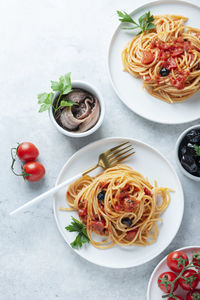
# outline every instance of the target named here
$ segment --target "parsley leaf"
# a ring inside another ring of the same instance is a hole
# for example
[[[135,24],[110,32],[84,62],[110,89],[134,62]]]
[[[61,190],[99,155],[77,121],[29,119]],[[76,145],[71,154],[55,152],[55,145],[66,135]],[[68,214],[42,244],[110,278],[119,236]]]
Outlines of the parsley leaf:
[[[61,107],[67,106],[65,107],[70,106],[77,105],[79,104],[69,100],[66,100],[68,101],[62,100],[60,104]]]
[[[43,93],[38,95],[38,104],[41,104],[39,112],[42,112],[48,110],[51,106],[53,102],[54,95],[52,92],[48,94],[47,93]]]
[[[194,148],[197,156],[200,156],[200,146],[196,145],[194,145]]]
[[[87,234],[86,226],[76,219],[72,217],[73,222],[72,220],[71,224],[64,228],[70,232],[78,232],[78,234],[75,239],[70,245],[71,245],[71,247],[76,249],[81,248],[84,243],[88,243],[90,242],[89,238]]]
[[[117,10],[117,13],[119,17],[119,20],[122,22],[132,23],[137,25],[137,23],[129,16],[131,15],[128,15],[125,11],[121,11]]]
[[[60,77],[58,82],[56,81],[51,81],[51,89],[55,92],[59,92],[59,94],[58,98],[56,102],[56,107],[53,106],[53,100],[57,94],[52,92],[48,93],[42,93],[38,95],[38,104],[41,104],[39,111],[40,112],[46,111],[47,110],[52,106],[54,110],[54,114],[56,111],[62,107],[69,107],[74,105],[78,105],[78,104],[72,101],[61,99],[62,96],[67,94],[71,92],[72,90],[71,78],[71,74],[70,72]]]
[[[135,26],[129,27],[125,27],[121,29],[132,30],[139,28],[140,30],[138,34],[140,34],[147,30],[150,30],[155,28],[155,26],[153,23],[154,19],[153,15],[151,15],[150,11],[149,11],[141,16],[138,20],[138,23],[137,23],[132,19],[130,15],[129,15],[124,11],[117,11],[117,13],[119,17],[119,21],[127,23],[135,24]]]

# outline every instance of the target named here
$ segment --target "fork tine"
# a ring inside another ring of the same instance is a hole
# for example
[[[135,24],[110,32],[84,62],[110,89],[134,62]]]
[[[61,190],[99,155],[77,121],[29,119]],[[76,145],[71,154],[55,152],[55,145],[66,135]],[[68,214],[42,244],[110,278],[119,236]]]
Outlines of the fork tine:
[[[105,153],[106,154],[116,150],[121,147],[129,143],[130,142],[125,142],[121,144],[110,149],[103,153]]]
[[[115,157],[119,154],[123,152],[125,150],[129,148],[130,150],[130,147],[134,147],[130,144],[129,145],[118,150],[117,148],[117,151],[113,151],[109,154],[108,155],[109,160],[110,158]]]
[[[110,162],[111,164],[112,162],[113,161],[121,159],[119,158],[121,157],[128,153],[129,152],[135,149],[133,148],[129,148],[128,150],[121,152],[118,153],[118,155],[114,155],[110,158],[108,158]]]
[[[111,163],[114,164],[120,163],[135,153],[136,152],[133,152],[125,156],[118,160],[118,159],[115,161]]]

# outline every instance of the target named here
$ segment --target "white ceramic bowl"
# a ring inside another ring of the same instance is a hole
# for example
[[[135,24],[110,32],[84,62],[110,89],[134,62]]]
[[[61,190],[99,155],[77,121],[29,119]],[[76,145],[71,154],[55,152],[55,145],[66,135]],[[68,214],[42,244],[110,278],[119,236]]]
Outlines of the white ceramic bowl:
[[[100,108],[100,115],[98,120],[96,124],[90,129],[86,131],[81,133],[77,133],[72,131],[67,130],[61,127],[56,121],[54,117],[52,107],[49,110],[49,116],[52,122],[57,129],[58,131],[67,136],[72,137],[78,138],[79,137],[84,137],[89,135],[95,132],[101,125],[103,121],[105,113],[105,106],[103,98],[101,94],[96,87],[95,87],[91,84],[87,82],[78,80],[74,80],[76,81],[72,81],[72,88],[79,88],[87,91],[93,95],[99,100]]]
[[[200,129],[200,125],[195,125],[185,130],[179,137],[176,144],[176,160],[179,167],[183,174],[189,178],[195,181],[196,181],[200,182],[200,177],[195,176],[191,174],[186,170],[185,170],[181,164],[178,154],[179,152],[179,147],[183,139],[187,133],[193,129],[198,129],[196,128]]]
[[[171,271],[168,267],[166,261],[168,255],[165,257],[164,257],[156,267],[153,272],[151,276],[148,284],[147,295],[147,300],[154,300],[169,299],[167,298],[162,298],[162,297],[164,294],[159,288],[157,284],[157,280],[160,274],[167,271]],[[172,251],[183,251],[188,257],[190,261],[192,257],[193,253],[200,250],[200,246],[187,246],[189,247],[185,247]],[[179,287],[181,286],[179,286],[175,293],[175,294],[179,295],[185,299],[185,294],[189,291],[184,291],[184,290]],[[200,286],[200,282],[199,285],[197,287],[199,290]]]

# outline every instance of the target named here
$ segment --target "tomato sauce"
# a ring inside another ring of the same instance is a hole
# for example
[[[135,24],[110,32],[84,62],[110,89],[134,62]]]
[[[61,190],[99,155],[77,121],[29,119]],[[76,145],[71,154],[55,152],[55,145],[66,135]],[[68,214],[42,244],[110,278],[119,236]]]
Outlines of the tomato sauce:
[[[178,70],[178,67],[176,61],[177,58],[187,52],[191,54],[191,50],[195,49],[199,52],[199,49],[197,49],[192,45],[190,41],[184,40],[183,38],[179,37],[177,39],[170,41],[166,42],[160,41],[162,40],[153,39],[150,44],[150,49],[155,49],[158,53],[158,60],[162,62],[161,67],[162,70],[164,68],[169,71],[174,70],[176,79],[170,73],[169,77],[170,81],[170,84],[178,89],[183,89],[185,85],[185,82],[187,78],[190,73],[189,71],[185,72]],[[145,51],[143,55],[142,62],[143,63],[151,61],[152,62],[150,58],[151,57],[149,52],[152,52],[150,51]],[[162,76],[167,76],[162,74],[157,74],[156,81],[158,85],[162,84],[162,79],[161,81]],[[143,80],[148,81],[148,77],[143,76]]]

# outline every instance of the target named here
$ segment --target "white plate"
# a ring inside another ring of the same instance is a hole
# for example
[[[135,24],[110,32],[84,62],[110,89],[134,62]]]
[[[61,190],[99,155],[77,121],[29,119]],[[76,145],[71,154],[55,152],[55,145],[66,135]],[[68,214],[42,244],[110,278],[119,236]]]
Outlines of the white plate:
[[[164,294],[160,289],[157,284],[157,280],[160,274],[164,272],[171,271],[168,267],[166,261],[167,255],[156,267],[153,272],[150,278],[148,286],[147,295],[147,300],[158,300],[162,299],[162,295],[164,295]],[[189,260],[191,259],[193,252],[198,251],[200,250],[200,246],[188,246],[190,247],[186,247],[175,250],[176,251],[182,251],[188,256]],[[184,295],[188,294],[179,287],[178,288],[174,293],[184,298]],[[198,284],[197,288],[200,288],[200,282],[199,285]]]
[[[109,73],[113,87],[121,100],[133,111],[137,114],[145,118],[159,123],[172,124],[187,123],[199,119],[200,103],[200,93],[198,93],[187,100],[186,102],[174,104],[168,104],[152,96],[142,89],[142,80],[134,78],[132,75],[127,72],[123,72],[123,69],[121,57],[121,52],[129,41],[134,37],[135,33],[130,31],[121,30],[121,25],[119,25],[112,38],[109,50],[108,63]],[[186,2],[180,1],[158,1],[147,4],[133,11],[130,15],[136,20],[138,20],[139,16],[150,10],[152,14],[156,15],[163,14],[174,14],[183,15],[189,18],[187,25],[200,28],[200,7],[194,5]]]
[[[183,214],[184,204],[184,199],[181,184],[177,175],[170,163],[157,151],[151,147],[137,140],[121,138],[106,138],[92,143],[75,153],[67,162],[62,169],[55,184],[59,184],[68,178],[77,174],[96,164],[99,154],[112,147],[128,140],[133,144],[136,152],[133,157],[127,160],[126,163],[149,179],[152,184],[156,178],[159,186],[169,187],[175,190],[171,195],[171,202],[169,206],[163,214],[163,223],[159,223],[159,235],[157,240],[154,244],[144,247],[122,247],[116,246],[106,250],[101,250],[97,249],[91,245],[84,246],[79,250],[73,250],[78,254],[89,261],[99,265],[114,268],[126,268],[140,265],[152,259],[162,252],[171,242],[175,236],[180,226]],[[79,217],[77,212],[65,212],[59,210],[59,207],[66,207],[65,195],[66,189],[62,189],[56,195],[54,203],[54,213],[57,225],[65,241],[69,244],[73,241],[76,235],[65,230],[66,226],[71,223],[71,216]]]

